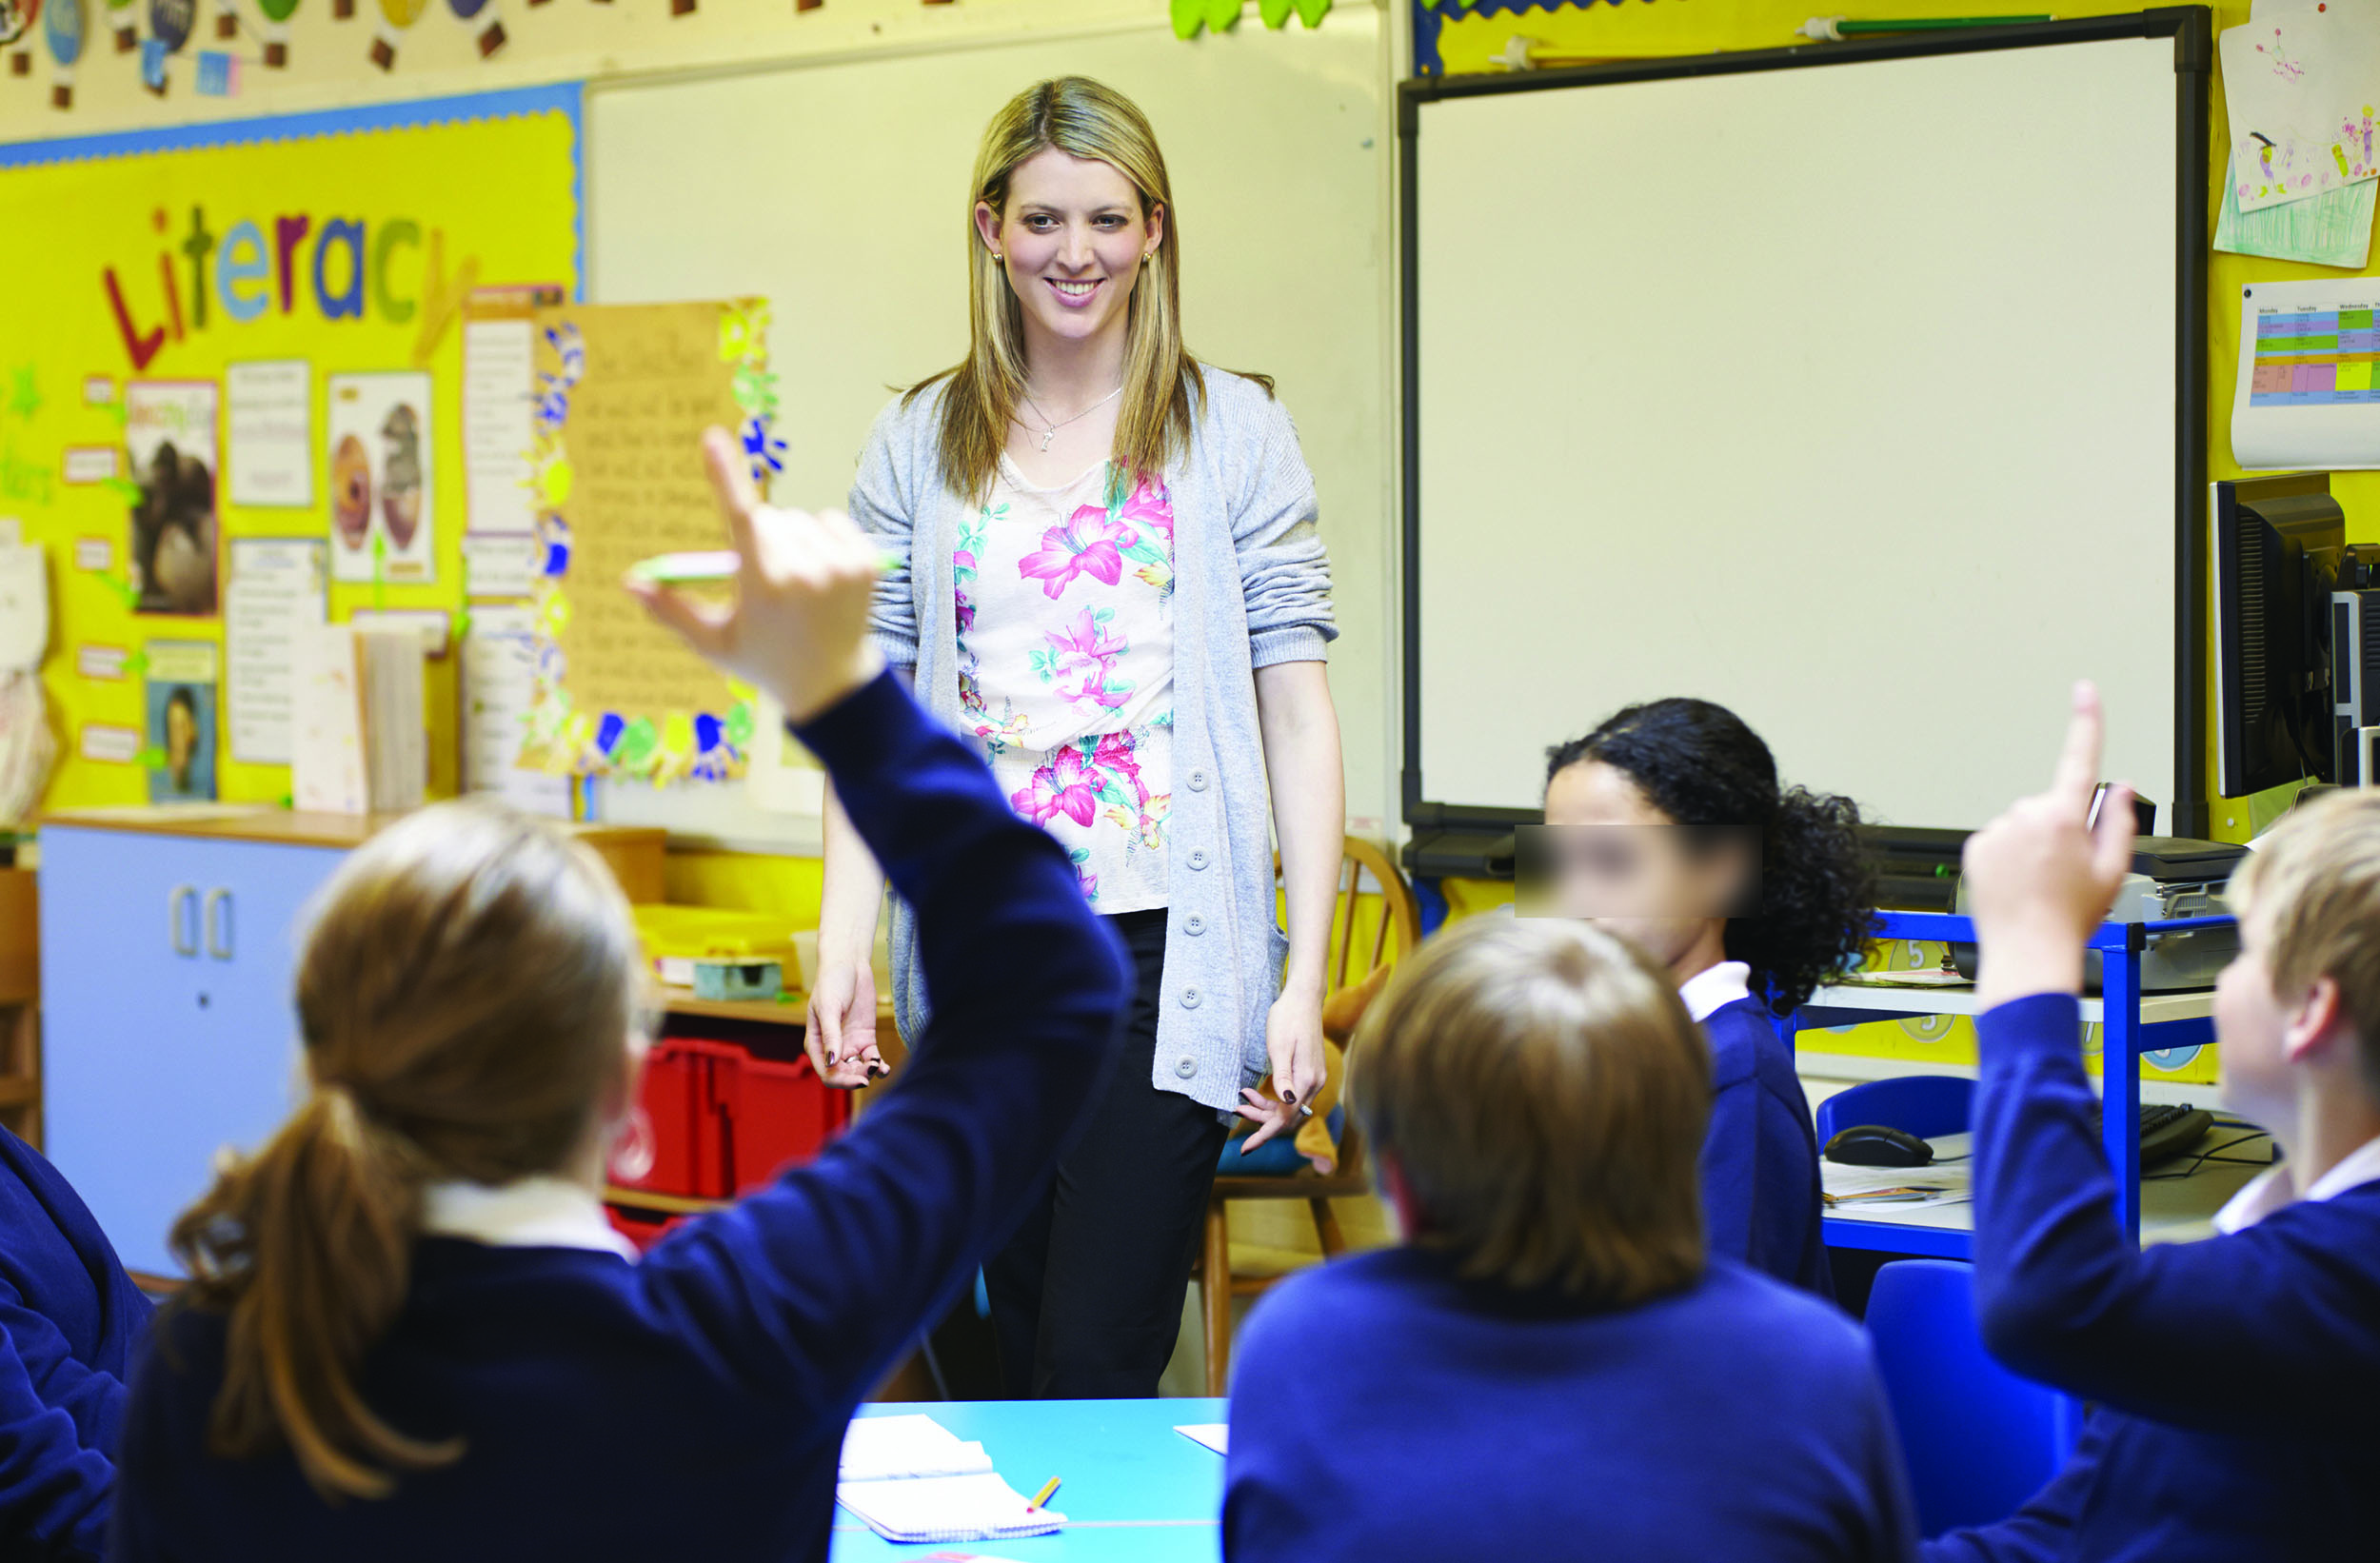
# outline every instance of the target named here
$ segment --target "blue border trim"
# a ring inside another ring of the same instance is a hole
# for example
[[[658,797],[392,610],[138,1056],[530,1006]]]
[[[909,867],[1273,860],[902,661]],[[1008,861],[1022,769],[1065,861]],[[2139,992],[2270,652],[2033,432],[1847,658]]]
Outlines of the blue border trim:
[[[584,83],[566,83],[339,109],[51,139],[0,143],[0,172],[62,163],[438,126],[463,122],[561,112],[572,127],[573,298],[584,301],[585,239]]]

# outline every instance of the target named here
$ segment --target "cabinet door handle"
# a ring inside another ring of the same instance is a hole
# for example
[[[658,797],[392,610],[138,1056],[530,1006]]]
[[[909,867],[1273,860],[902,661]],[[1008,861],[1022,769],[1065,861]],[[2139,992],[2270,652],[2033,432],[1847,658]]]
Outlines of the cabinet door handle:
[[[198,893],[193,885],[183,884],[173,887],[169,897],[169,934],[174,953],[185,958],[194,958],[199,953],[194,920],[188,911]]]
[[[217,887],[208,891],[203,903],[206,946],[208,954],[220,961],[232,959],[233,952],[228,935],[229,919],[222,916],[231,905],[230,893],[227,888]]]

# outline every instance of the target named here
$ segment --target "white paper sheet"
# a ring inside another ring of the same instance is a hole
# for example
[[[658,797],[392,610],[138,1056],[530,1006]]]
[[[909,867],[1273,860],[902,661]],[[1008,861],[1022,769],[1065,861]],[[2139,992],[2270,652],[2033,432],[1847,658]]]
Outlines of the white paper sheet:
[[[493,599],[525,600],[534,596],[539,549],[532,534],[471,534],[462,539],[466,598],[473,600]]]
[[[368,812],[369,799],[364,741],[360,660],[355,633],[347,624],[315,624],[301,627],[296,636],[293,677],[291,764],[293,801],[298,810],[358,814]]]
[[[1224,1423],[1211,1424],[1196,1424],[1176,1426],[1175,1431],[1219,1454],[1228,1454],[1228,1425]]]
[[[292,751],[291,723],[297,636],[303,627],[323,624],[327,616],[327,544],[318,539],[232,539],[231,574],[225,605],[228,676],[227,696],[231,759],[244,763],[289,763]]]
[[[38,544],[0,546],[0,670],[37,671],[45,656],[50,637],[50,614],[44,546]]]
[[[466,478],[466,530],[473,532],[529,533],[535,525],[535,510],[528,485],[531,474],[534,328],[527,319],[467,322],[465,326],[464,443]]]
[[[2231,425],[2234,459],[2249,471],[2307,468],[2346,469],[2380,467],[2380,278],[2354,278],[2332,281],[2249,284],[2241,288],[2239,364]]]
[[[2314,195],[2380,175],[2380,128],[2373,107],[2380,104],[2380,5],[2373,0],[2296,0],[2259,8],[2247,25],[2223,31],[2218,42],[2232,146],[2231,188],[2243,212]]]
[[[311,421],[311,365],[302,360],[233,363],[226,370],[228,483],[232,504],[271,507],[307,508],[313,505]]]
[[[473,608],[461,650],[464,709],[463,768],[465,791],[497,794],[517,807],[552,818],[569,817],[571,779],[515,767],[535,687],[536,641],[532,606],[487,604]]]

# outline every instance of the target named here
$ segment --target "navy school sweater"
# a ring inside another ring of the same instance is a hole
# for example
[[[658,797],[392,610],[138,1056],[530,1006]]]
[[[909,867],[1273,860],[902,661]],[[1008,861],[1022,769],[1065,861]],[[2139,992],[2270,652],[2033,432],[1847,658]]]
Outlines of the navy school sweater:
[[[934,1012],[897,1087],[812,1164],[673,1234],[637,1264],[592,1250],[489,1247],[444,1237],[421,1240],[406,1309],[368,1360],[362,1390],[376,1412],[406,1434],[467,1441],[459,1462],[402,1478],[392,1498],[327,1505],[286,1454],[236,1462],[204,1453],[206,1421],[223,1374],[222,1316],[173,1314],[133,1382],[110,1557],[249,1563],[469,1563],[473,1560],[824,1559],[840,1442],[853,1409],[1011,1227],[1102,1077],[1130,986],[1129,970],[1053,838],[1013,815],[984,767],[884,675],[801,729],[895,888],[914,905]]]
[[[2036,995],[1998,1006],[1978,1019],[1980,1075],[1974,1148],[1977,1300],[1986,1344],[2013,1370],[2095,1404],[2077,1454],[2028,1509],[2001,1526],[1952,1533],[1927,1546],[1927,1563],[2301,1563],[2380,1557],[2380,1184],[2365,1184],[2325,1201],[2299,1200],[2230,1236],[2137,1249],[2114,1220],[2112,1181],[2092,1120],[2093,1099],[2078,1056],[2079,1008],[2071,995]]]
[[[75,1192],[44,1157],[13,1135],[0,1129],[0,1556],[11,1558],[96,1557],[102,1549],[114,1478],[113,1464],[133,1350],[150,1317],[150,1305],[126,1276],[111,1246]]]
[[[1721,1258],[1687,1288],[1626,1310],[1591,1312],[1555,1295],[1458,1278],[1445,1255],[1407,1246],[1338,1260],[1287,1280],[1251,1312],[1237,1356],[1223,1530],[1230,1563],[1376,1563],[1379,1560],[1626,1560],[1630,1563],[1855,1563],[1914,1557],[1915,1537],[1896,1441],[1865,1335],[1827,1303]]]
[[[1832,1293],[1822,1238],[1822,1198],[1814,1122],[1789,1047],[1777,1035],[1758,999],[1745,998],[1721,1005],[1701,1022],[1713,1052],[1715,1093],[1711,1118],[1699,1161],[1708,1242],[1711,1254],[1738,1260],[1770,1276],[1827,1296]]]

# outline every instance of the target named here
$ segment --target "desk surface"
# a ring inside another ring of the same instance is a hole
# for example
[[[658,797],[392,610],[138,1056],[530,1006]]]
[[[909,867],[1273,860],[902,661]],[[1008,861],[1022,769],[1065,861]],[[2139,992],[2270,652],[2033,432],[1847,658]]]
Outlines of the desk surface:
[[[1153,1400],[894,1403],[864,1406],[862,1415],[928,1414],[959,1438],[982,1442],[1001,1476],[1028,1495],[1052,1474],[1064,1478],[1053,1506],[1069,1518],[1066,1530],[1051,1535],[996,1542],[895,1545],[881,1539],[846,1510],[835,1510],[832,1562],[925,1557],[937,1553],[969,1553],[1023,1563],[1217,1563],[1220,1553],[1220,1520],[1225,1460],[1173,1430],[1178,1425],[1223,1421],[1224,1400],[1180,1398]]]
[[[1875,1011],[1878,1019],[1893,1015],[1975,1015],[1979,1008],[1973,987],[1894,987],[1878,984],[1831,983],[1815,988],[1804,1011]],[[2212,1014],[2212,990],[2143,994],[2139,1015],[2143,1025],[2206,1018]],[[2097,1024],[2104,1019],[2104,999],[2096,996],[2080,999],[2083,1021]],[[1828,1019],[1818,1024],[1843,1023]]]

